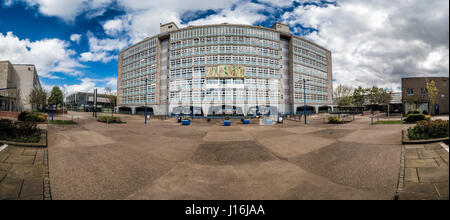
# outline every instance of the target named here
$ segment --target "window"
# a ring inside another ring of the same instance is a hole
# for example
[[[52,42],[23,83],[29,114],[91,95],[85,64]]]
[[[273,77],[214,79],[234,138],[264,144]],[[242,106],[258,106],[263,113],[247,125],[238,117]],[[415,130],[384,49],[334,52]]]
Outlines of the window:
[[[425,88],[421,88],[421,95],[425,96],[426,95],[427,95],[426,89]]]
[[[412,89],[407,89],[406,91],[407,95],[414,95],[414,90]]]

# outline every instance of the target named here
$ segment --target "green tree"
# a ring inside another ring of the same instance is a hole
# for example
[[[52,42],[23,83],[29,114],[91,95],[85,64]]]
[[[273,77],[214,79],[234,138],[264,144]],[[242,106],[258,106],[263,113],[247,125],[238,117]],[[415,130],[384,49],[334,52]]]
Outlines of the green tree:
[[[106,87],[105,90],[105,95],[109,102],[111,106],[111,110],[112,116],[113,116],[115,105],[116,107],[117,100],[117,96],[113,94],[112,89],[108,87]]]
[[[363,106],[365,102],[366,97],[367,89],[365,89],[360,86],[358,88],[354,89],[353,94],[352,101],[353,105],[358,106]]]
[[[31,105],[35,106],[38,110],[43,108],[43,106],[45,106],[47,99],[47,93],[41,88],[42,89],[38,89],[34,88],[30,93],[28,96],[28,101]]]
[[[343,86],[341,84],[337,86],[334,92],[334,96],[336,99],[336,103],[339,107],[350,106],[352,102],[352,92],[351,88]]]
[[[50,96],[48,99],[48,104],[51,105],[56,105],[56,106],[64,104],[63,103],[63,95],[61,90],[58,86],[54,86],[52,89]]]
[[[431,115],[432,113],[432,108],[436,102],[436,97],[439,91],[440,90],[436,87],[435,82],[434,80],[430,81],[427,79],[425,80],[426,84],[426,88],[425,88],[430,102],[429,111]]]

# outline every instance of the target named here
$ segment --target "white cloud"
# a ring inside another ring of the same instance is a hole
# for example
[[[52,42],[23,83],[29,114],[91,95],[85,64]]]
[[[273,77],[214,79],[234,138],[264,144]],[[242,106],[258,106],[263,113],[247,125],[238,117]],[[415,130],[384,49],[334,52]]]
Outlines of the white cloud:
[[[69,85],[65,84],[62,86],[62,90],[68,95],[72,94],[76,92],[93,92],[95,88],[96,90],[97,88],[98,93],[105,93],[105,88],[108,87],[112,89],[112,91],[114,91],[118,88],[116,86],[117,78],[113,77],[109,77],[109,78],[102,79],[82,78],[80,83],[78,84]]]
[[[338,2],[337,6],[319,7],[313,5],[297,7],[293,12],[288,12],[283,15],[283,20],[293,26],[300,24],[305,27],[311,27],[319,31],[310,34],[306,37],[331,50],[333,54],[333,76],[338,84],[341,83],[348,86],[370,86],[375,85],[386,88],[396,89],[400,84],[400,78],[410,76],[448,76],[449,70],[449,2],[436,0],[430,1],[411,0],[407,1],[379,1],[371,0],[365,1],[343,0]]]
[[[5,36],[0,32],[0,60],[8,60],[12,63],[18,63],[16,64],[24,63],[35,64],[40,77],[51,78],[60,78],[52,74],[55,73],[64,73],[73,76],[81,75],[81,72],[76,69],[85,67],[75,59],[71,57],[75,55],[75,51],[68,49],[69,45],[68,43],[59,39],[45,39],[33,42],[27,39],[20,39],[11,32],[8,32]]]
[[[85,11],[93,11],[89,14],[93,14],[93,12],[103,11],[113,0],[71,0],[67,1],[57,0],[8,0],[4,2],[4,5],[9,6],[17,2],[26,2],[30,6],[34,7],[38,7],[40,13],[47,16],[53,16],[58,17],[68,22],[74,21],[77,16],[81,13]],[[97,16],[102,15],[100,13],[96,13]]]
[[[100,61],[104,63],[107,63],[113,59],[117,58],[116,52],[126,47],[128,44],[127,40],[118,38],[116,39],[99,39],[94,36],[90,31],[87,34],[89,40],[89,44],[90,52],[85,52],[80,54],[80,60],[84,62],[93,62]]]
[[[73,34],[70,36],[70,40],[77,43],[78,44],[79,44],[82,36],[81,34]]]

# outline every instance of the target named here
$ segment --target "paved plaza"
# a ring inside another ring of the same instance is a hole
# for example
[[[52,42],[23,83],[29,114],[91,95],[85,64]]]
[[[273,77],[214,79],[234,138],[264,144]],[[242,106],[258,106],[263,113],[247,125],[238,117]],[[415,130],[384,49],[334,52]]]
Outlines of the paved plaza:
[[[444,200],[449,200],[449,153],[438,143],[432,143],[430,144],[404,145],[404,175],[403,180],[400,185],[401,186],[399,196],[399,200],[435,200],[439,199]]]
[[[0,200],[36,200],[51,199],[48,177],[46,154],[48,150],[41,148],[21,147],[13,146],[9,146],[0,152]]]
[[[80,125],[54,125],[49,128],[48,146],[52,192],[52,199],[253,199],[394,199],[398,184],[401,150],[401,125],[370,125],[370,118],[358,117],[353,123],[334,125],[322,124],[322,118],[311,118],[309,126],[301,122],[287,121],[283,124],[271,126],[262,126],[255,124],[243,125],[237,120],[229,127],[220,126],[221,121],[194,120],[190,126],[182,126],[173,119],[164,121],[151,118],[149,124],[144,125],[142,116],[120,116],[128,123],[111,125],[96,122],[89,113],[71,113],[80,116]]]

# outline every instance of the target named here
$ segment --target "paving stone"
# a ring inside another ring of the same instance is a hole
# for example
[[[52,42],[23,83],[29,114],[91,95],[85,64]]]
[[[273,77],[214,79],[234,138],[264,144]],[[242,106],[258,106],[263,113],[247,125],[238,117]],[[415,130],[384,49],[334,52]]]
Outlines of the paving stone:
[[[12,167],[12,165],[7,163],[0,162],[0,171],[9,171]]]
[[[12,146],[8,146],[7,151],[10,154],[22,155],[25,149],[26,148]]]
[[[427,144],[423,147],[427,150],[439,150],[443,147],[439,145],[441,144],[435,143],[433,144]]]
[[[419,144],[417,145],[405,145],[405,149],[408,149],[406,150],[411,149],[424,149],[424,145],[423,144]]]
[[[449,168],[447,167],[426,167],[422,168],[418,168],[418,173],[419,181],[422,183],[427,183],[425,182],[432,183],[438,183],[449,182]]]
[[[405,166],[406,168],[421,167],[438,167],[438,166],[434,159],[415,159],[417,160],[411,159],[406,159],[405,162]]]
[[[39,178],[43,179],[43,166],[22,165],[21,165],[15,164],[9,172],[8,175],[9,176],[17,178],[27,179],[30,178]]]
[[[449,163],[449,157],[448,153],[445,155],[441,155],[441,157],[445,162]]]
[[[405,150],[405,159],[419,159],[418,149],[410,149],[408,150],[409,149]]]
[[[448,196],[449,194],[449,182],[445,182],[447,183],[436,183],[434,184],[438,192],[441,197],[444,196]]]
[[[437,158],[441,156],[434,150],[419,150],[419,155],[421,159],[424,159]]]
[[[412,182],[417,182],[417,183],[419,182],[417,174],[417,172],[416,168],[405,168],[405,181]]]
[[[437,200],[440,198],[435,194],[424,194],[412,193],[402,192],[404,193],[399,193],[399,200]]]
[[[0,169],[0,182],[6,177],[7,173],[6,171],[1,171]]]
[[[23,155],[13,154],[5,161],[9,163],[20,164],[27,164],[32,165],[34,161],[34,156],[29,156]]]
[[[40,196],[34,196],[24,197],[20,197],[20,200],[42,200],[44,199],[42,195],[38,195]]]
[[[23,181],[22,179],[13,178],[9,177],[6,177],[0,184],[0,200],[17,199],[21,189]]]
[[[446,196],[439,197],[439,200],[449,200],[449,196],[448,195]]]
[[[435,188],[434,184],[430,183],[422,183],[406,182],[404,186],[404,192],[412,193],[427,194],[436,194],[438,197],[438,193]]]
[[[444,166],[448,166],[448,165],[444,160],[443,162],[442,158],[438,157],[440,158],[434,158],[434,159],[436,162],[440,167]]]
[[[8,158],[10,154],[5,152],[1,152],[3,153],[0,153],[0,162],[3,162]]]
[[[34,161],[34,165],[44,165],[44,157],[42,156],[36,156]]]
[[[35,156],[36,154],[36,149],[26,149],[25,151],[24,149],[23,155],[31,156]]]
[[[39,196],[42,198],[43,194],[43,179],[41,178],[31,178],[29,179],[25,179],[23,185],[20,196],[22,199],[22,197]]]

